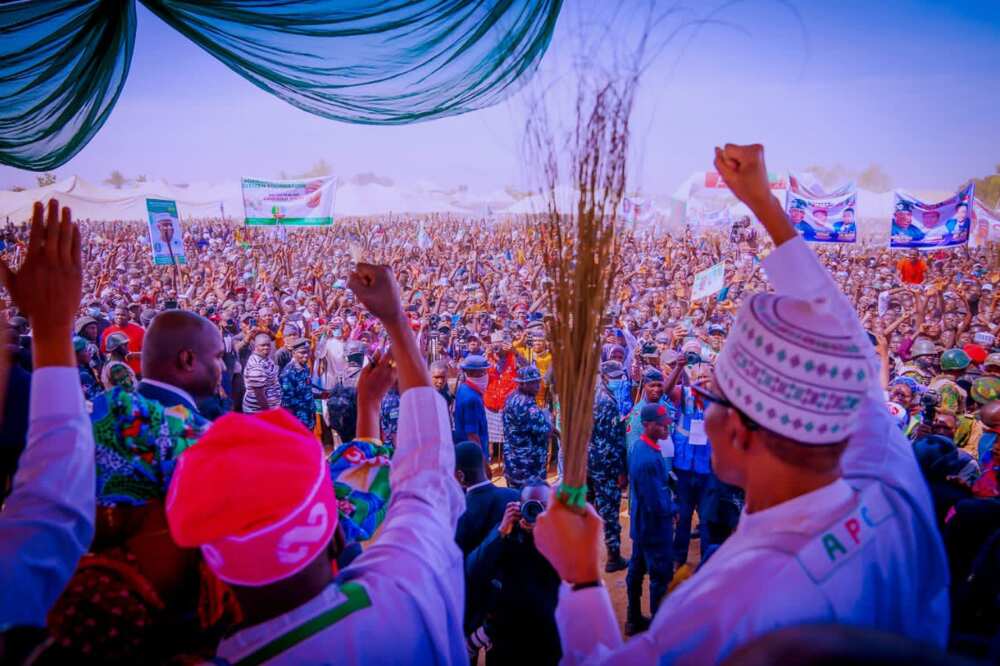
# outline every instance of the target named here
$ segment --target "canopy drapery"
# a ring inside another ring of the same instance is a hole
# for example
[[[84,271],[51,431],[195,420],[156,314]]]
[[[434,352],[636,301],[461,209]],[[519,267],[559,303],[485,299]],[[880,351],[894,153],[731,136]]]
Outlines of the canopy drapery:
[[[370,124],[402,124],[459,114],[500,102],[535,71],[550,41],[563,0],[141,0],[152,12],[255,85],[308,112],[339,121]],[[134,0],[29,0],[0,5],[0,158],[0,163],[37,171],[61,167],[87,144],[105,122],[126,81],[135,39],[136,15]]]

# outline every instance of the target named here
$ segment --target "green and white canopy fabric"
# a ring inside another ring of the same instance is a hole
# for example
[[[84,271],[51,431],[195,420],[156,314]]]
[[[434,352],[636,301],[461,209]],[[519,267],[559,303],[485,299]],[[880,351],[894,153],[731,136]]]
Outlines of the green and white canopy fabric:
[[[339,121],[370,124],[402,124],[454,115],[495,104],[510,94],[535,71],[550,41],[563,0],[141,0],[151,11],[253,84],[308,112]],[[106,120],[124,85],[132,56],[136,25],[135,0],[18,0],[0,5],[0,148],[0,163],[31,170],[46,170],[62,166],[90,141]]]

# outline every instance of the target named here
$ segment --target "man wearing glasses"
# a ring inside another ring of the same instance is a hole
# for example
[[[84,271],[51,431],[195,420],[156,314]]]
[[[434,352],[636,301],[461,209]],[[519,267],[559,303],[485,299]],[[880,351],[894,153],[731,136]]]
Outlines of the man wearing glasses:
[[[743,306],[716,362],[713,391],[702,385],[698,393],[710,403],[705,412],[705,429],[712,446],[711,466],[720,479],[746,490],[746,506],[737,529],[695,575],[664,599],[648,631],[623,644],[607,594],[598,577],[599,518],[591,508],[582,516],[553,501],[537,521],[535,543],[571,589],[563,591],[556,614],[566,663],[717,663],[748,642],[775,629],[807,623],[845,624],[884,631],[943,648],[949,623],[947,560],[936,528],[933,506],[910,445],[888,413],[879,379],[877,356],[851,304],[796,231],[769,190],[762,146],[729,146],[716,150],[715,164],[730,188],[765,226],[777,248],[762,262],[776,293],[752,295]]]

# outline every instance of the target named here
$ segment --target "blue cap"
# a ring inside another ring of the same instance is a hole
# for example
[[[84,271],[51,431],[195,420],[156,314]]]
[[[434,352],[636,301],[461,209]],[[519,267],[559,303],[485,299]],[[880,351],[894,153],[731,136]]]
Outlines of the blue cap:
[[[661,382],[665,381],[665,377],[658,369],[654,368],[650,368],[645,372],[644,377],[645,381],[650,382]]]
[[[656,403],[644,405],[640,414],[642,423],[658,422],[662,423],[671,421],[671,416],[665,405]]]
[[[474,355],[469,355],[461,362],[460,367],[463,370],[485,370],[489,368],[489,363],[485,357],[481,355]]]
[[[517,373],[516,382],[519,383],[528,383],[541,380],[542,376],[538,368],[533,365],[529,365],[520,368]]]

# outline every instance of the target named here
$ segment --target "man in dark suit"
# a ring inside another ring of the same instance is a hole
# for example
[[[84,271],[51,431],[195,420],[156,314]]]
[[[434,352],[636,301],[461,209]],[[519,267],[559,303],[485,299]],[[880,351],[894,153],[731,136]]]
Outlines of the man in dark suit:
[[[217,414],[203,414],[198,406],[216,396],[221,379],[224,348],[221,335],[217,327],[207,319],[192,312],[180,310],[167,310],[155,317],[145,335],[142,353],[142,379],[137,388],[141,396],[158,401],[167,408],[182,405],[198,416],[211,419]]]
[[[466,588],[467,592],[465,625],[471,652],[478,648],[486,648],[486,666],[510,664],[557,664],[561,657],[560,641],[554,615],[561,581],[554,569],[534,545],[533,532],[535,521],[547,505],[551,491],[544,481],[534,478],[527,482],[517,500],[507,504],[502,520],[489,532],[480,545],[465,557]]]
[[[519,501],[521,495],[512,489],[496,487],[489,479],[486,472],[484,455],[481,446],[474,442],[467,441],[457,444],[455,451],[456,466],[455,477],[466,492],[466,511],[459,519],[456,531],[456,541],[465,556],[480,544],[490,531],[500,523],[508,503]]]

